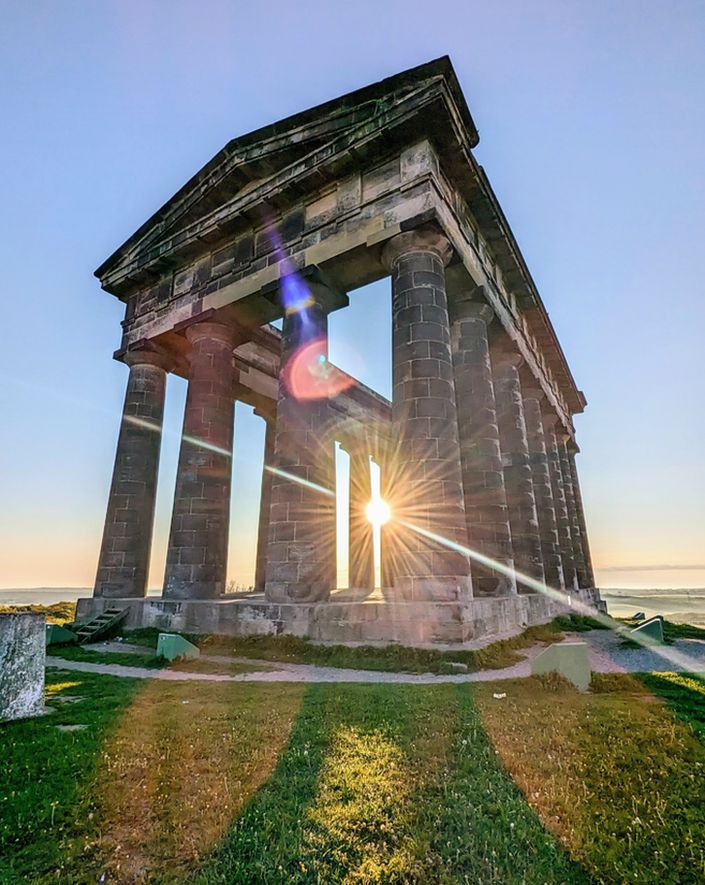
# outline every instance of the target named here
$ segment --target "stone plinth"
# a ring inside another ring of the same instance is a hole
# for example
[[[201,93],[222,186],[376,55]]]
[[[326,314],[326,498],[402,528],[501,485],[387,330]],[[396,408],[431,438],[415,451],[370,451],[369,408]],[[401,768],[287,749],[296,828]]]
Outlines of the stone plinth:
[[[464,602],[412,602],[373,600],[358,602],[337,602],[335,596],[327,603],[270,603],[262,599],[234,600],[168,600],[148,597],[143,600],[124,600],[130,611],[125,625],[130,629],[147,626],[161,630],[200,634],[209,633],[231,636],[286,634],[323,642],[386,644],[392,642],[421,647],[440,645],[454,645],[518,633],[528,626],[545,623],[568,609],[543,594],[523,594],[511,596],[468,600]],[[79,600],[77,614],[82,619],[99,614],[110,602],[96,598]]]
[[[45,615],[38,613],[0,613],[0,721],[11,720],[41,715],[44,710],[45,661],[45,644],[46,640]]]

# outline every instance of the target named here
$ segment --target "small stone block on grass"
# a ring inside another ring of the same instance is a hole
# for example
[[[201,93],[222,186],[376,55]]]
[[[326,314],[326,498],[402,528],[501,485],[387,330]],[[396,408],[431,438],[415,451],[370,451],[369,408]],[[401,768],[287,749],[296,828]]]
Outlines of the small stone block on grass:
[[[550,645],[532,661],[531,668],[532,675],[540,675],[554,671],[570,681],[581,691],[587,691],[590,685],[591,677],[588,655],[587,644],[583,642],[565,642]]]
[[[157,650],[157,656],[172,661],[180,657],[189,659],[198,658],[200,655],[200,651],[196,646],[177,634],[160,633],[159,636]]]

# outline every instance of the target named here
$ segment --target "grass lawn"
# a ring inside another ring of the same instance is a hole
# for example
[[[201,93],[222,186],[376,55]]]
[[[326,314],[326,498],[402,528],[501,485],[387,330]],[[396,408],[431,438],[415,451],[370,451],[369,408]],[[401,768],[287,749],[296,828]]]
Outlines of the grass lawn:
[[[549,624],[530,627],[517,636],[494,642],[479,650],[444,650],[414,648],[398,645],[349,647],[341,645],[318,645],[297,637],[268,635],[234,638],[221,636],[187,637],[198,644],[204,654],[231,655],[271,661],[392,672],[432,673],[443,674],[459,672],[452,666],[453,662],[465,664],[469,672],[486,669],[502,669],[520,662],[524,656],[517,653],[540,642],[550,643],[563,641],[562,630],[581,631],[603,627],[600,623],[588,617],[573,615],[559,617]],[[149,641],[149,629],[124,633],[131,643],[135,635],[140,641]]]
[[[556,678],[528,679],[469,685],[320,685],[162,682],[49,672],[48,697],[56,712],[40,719],[0,726],[0,747],[5,761],[0,780],[0,882],[85,885],[98,882],[214,885],[218,883],[396,883],[556,885],[639,882],[684,884],[705,882],[705,747],[694,728],[705,719],[703,687],[686,676],[598,677],[592,694],[582,695]],[[61,732],[56,726],[78,724],[87,729]]]

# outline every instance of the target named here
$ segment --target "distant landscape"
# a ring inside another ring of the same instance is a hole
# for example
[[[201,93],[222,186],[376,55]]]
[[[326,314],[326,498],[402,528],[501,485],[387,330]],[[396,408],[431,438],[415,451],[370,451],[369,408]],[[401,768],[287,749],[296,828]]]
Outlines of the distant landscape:
[[[661,613],[673,622],[705,626],[705,588],[687,589],[631,589],[607,588],[600,591],[608,605],[609,613],[616,617],[626,617],[642,610],[647,617]],[[49,605],[63,601],[75,601],[80,598],[92,595],[92,588],[36,588],[32,589],[12,589],[0,590],[0,605],[19,605],[38,604]],[[151,590],[149,596],[159,596],[159,590]]]

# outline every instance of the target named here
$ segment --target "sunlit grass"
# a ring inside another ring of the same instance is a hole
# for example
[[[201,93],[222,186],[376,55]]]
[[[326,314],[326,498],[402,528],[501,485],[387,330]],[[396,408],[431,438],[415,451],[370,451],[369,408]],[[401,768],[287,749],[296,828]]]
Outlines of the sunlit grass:
[[[445,651],[434,649],[415,648],[392,644],[383,647],[371,646],[317,645],[299,637],[266,635],[239,637],[214,636],[202,639],[198,643],[203,653],[218,655],[233,655],[268,661],[392,672],[433,673],[447,673],[458,672],[449,665],[453,662],[465,664],[470,672],[485,669],[502,669],[520,662],[525,656],[517,653],[540,642],[549,643],[563,641],[562,630],[576,630],[593,629],[591,619],[578,616],[556,618],[552,623],[530,627],[517,636],[493,642],[481,649],[475,650],[458,649]]]
[[[533,679],[477,686],[477,697],[486,729],[507,768],[538,811],[545,826],[559,838],[570,854],[604,883],[702,883],[705,879],[705,779],[705,748],[687,728],[637,680],[624,674],[594,679],[595,694],[584,695],[557,679],[548,685]],[[492,697],[498,689],[508,696],[502,700]]]
[[[389,883],[501,883],[505,885],[577,885],[591,880],[564,856],[504,771],[483,730],[467,686],[316,685],[309,688],[289,742],[270,781],[263,786],[195,881],[201,885],[216,883],[358,883],[362,885]]]

